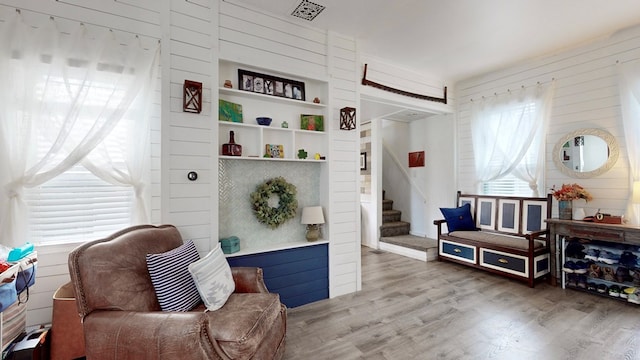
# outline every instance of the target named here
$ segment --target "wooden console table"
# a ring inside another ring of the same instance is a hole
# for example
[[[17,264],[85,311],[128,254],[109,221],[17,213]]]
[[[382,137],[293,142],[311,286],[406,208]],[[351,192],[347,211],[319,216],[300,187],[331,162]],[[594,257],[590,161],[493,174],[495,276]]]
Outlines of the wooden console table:
[[[561,237],[577,238],[635,245],[640,245],[640,227],[625,225],[609,224],[570,220],[562,220],[555,218],[550,218],[546,220],[550,232],[551,248],[551,264],[552,284],[557,285],[560,278],[561,264],[559,265],[561,258],[562,260]]]

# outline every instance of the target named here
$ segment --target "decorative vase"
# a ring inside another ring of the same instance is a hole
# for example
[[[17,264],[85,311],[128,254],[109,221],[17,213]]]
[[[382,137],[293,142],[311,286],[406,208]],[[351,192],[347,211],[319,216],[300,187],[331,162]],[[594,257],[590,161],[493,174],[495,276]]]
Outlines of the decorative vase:
[[[235,131],[230,131],[230,138],[229,143],[227,143],[222,145],[222,155],[229,156],[241,156],[242,154],[242,146],[238,144],[235,143],[234,132]]]
[[[585,214],[584,208],[576,208],[573,212],[573,219],[578,220],[583,220],[586,216],[586,212]]]
[[[559,213],[559,219],[564,220],[571,220],[572,218],[572,211],[573,213],[572,205],[572,201],[568,200],[560,200],[558,201]]]

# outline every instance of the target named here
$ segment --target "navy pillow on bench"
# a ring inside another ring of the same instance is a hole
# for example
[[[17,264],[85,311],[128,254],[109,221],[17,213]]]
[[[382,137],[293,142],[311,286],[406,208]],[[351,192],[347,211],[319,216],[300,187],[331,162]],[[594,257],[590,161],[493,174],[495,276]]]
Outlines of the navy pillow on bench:
[[[469,203],[467,203],[461,207],[455,208],[440,208],[440,212],[441,211],[447,223],[448,228],[449,232],[462,231],[477,230],[470,211],[471,208]]]

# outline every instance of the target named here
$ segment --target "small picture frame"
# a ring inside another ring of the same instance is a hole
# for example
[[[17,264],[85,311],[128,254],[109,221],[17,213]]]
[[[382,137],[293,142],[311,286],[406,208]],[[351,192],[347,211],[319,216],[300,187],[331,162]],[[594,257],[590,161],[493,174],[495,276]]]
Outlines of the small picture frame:
[[[277,80],[275,81],[274,94],[275,96],[284,97],[284,83],[281,81],[277,81]]]
[[[248,74],[242,74],[239,79],[240,87],[241,90],[253,92],[253,88],[254,80],[253,76],[252,76]]]
[[[253,91],[257,93],[264,93],[264,79],[261,77],[259,77],[255,76],[253,82]]]
[[[288,79],[266,74],[262,74],[241,69],[238,69],[238,79],[240,90],[263,94],[271,96],[275,96],[282,97],[294,100],[305,101],[306,99],[305,86],[304,82]]]
[[[412,152],[408,153],[408,167],[424,167],[425,165],[425,152],[423,151],[419,151],[415,152]]]
[[[365,152],[361,152],[360,157],[360,170],[363,171],[367,170],[367,153]]]
[[[300,130],[319,131],[324,131],[324,120],[323,115],[317,115],[301,114]]]

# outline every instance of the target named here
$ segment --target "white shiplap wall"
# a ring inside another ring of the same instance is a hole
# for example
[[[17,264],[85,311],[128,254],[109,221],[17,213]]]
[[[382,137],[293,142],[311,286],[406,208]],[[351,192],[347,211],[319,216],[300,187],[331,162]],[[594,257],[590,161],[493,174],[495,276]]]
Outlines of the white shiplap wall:
[[[161,222],[177,225],[184,239],[193,239],[202,255],[210,250],[212,242],[217,241],[218,225],[217,219],[218,203],[217,158],[217,128],[216,124],[218,96],[217,89],[217,9],[217,2],[212,0],[187,1],[181,0],[164,0],[166,11],[162,12],[163,51],[162,56],[163,67],[162,140],[162,197]],[[199,114],[182,112],[184,80],[198,81],[203,84],[202,110]],[[187,179],[187,174],[190,170],[198,173],[198,179],[192,182]]]
[[[215,0],[163,0],[75,1],[1,0],[0,5],[0,22],[20,8],[26,18],[36,27],[52,15],[67,27],[82,21],[89,26],[111,28],[120,36],[139,34],[143,42],[162,42],[161,75],[158,110],[154,114],[152,157],[152,222],[176,224],[185,238],[193,239],[201,252],[206,252],[218,237],[217,129],[213,104],[217,104],[218,57],[280,72],[328,82],[331,114],[330,139],[332,148],[325,177],[331,206],[327,227],[331,235],[331,297],[360,288],[359,209],[357,202],[357,171],[358,141],[357,132],[336,131],[340,107],[357,105],[355,70],[356,46],[353,40],[290,22],[229,3]],[[38,276],[28,304],[28,325],[50,322],[53,291],[68,280],[67,256],[72,246],[40,248]],[[182,113],[182,85],[185,79],[203,82],[203,110],[201,114]],[[185,175],[192,170],[199,173],[197,182],[189,182]]]
[[[326,125],[329,137],[328,169],[324,167],[321,183],[321,194],[329,194],[320,199],[322,205],[330,210],[326,215],[325,232],[329,234],[330,248],[330,297],[355,291],[360,288],[360,224],[359,219],[357,165],[360,134],[356,131],[339,131],[339,109],[346,106],[357,107],[356,56],[356,45],[353,39],[313,28],[275,15],[265,14],[232,1],[220,1],[219,58],[225,60],[291,76],[312,79],[328,83],[328,100],[322,99],[328,103],[329,114]]]
[[[25,22],[33,27],[39,27],[53,16],[59,30],[63,33],[71,33],[82,21],[91,35],[112,29],[115,35],[126,44],[132,36],[138,35],[143,45],[148,48],[156,45],[161,38],[160,21],[161,13],[156,2],[149,0],[129,0],[114,2],[69,0],[63,1],[16,0],[1,0],[0,5],[0,21],[5,21],[15,14],[15,10],[19,9]],[[30,290],[29,299],[27,303],[27,325],[47,323],[51,321],[52,295],[59,286],[69,281],[67,258],[74,245],[38,247],[38,266],[36,283]],[[152,166],[151,210],[153,222],[159,222],[160,202],[160,102],[161,96],[159,90],[156,94],[156,108],[153,112],[152,123]]]
[[[616,63],[640,59],[640,27],[635,27],[590,44],[566,50],[554,55],[534,60],[461,82],[457,84],[458,98],[457,116],[458,120],[458,190],[476,192],[470,128],[470,100],[490,96],[523,86],[534,86],[538,83],[548,83],[555,79],[556,87],[546,145],[545,181],[547,190],[552,186],[576,182],[584,186],[594,197],[594,201],[585,204],[581,201],[573,206],[584,207],[587,214],[593,214],[597,209],[617,215],[623,214],[628,196],[628,165],[618,92]],[[591,179],[576,179],[567,177],[557,170],[552,159],[552,151],[555,144],[563,135],[581,128],[599,128],[610,132],[617,140],[620,146],[620,157],[614,167],[606,173]],[[557,216],[557,209],[554,205],[554,216]]]

